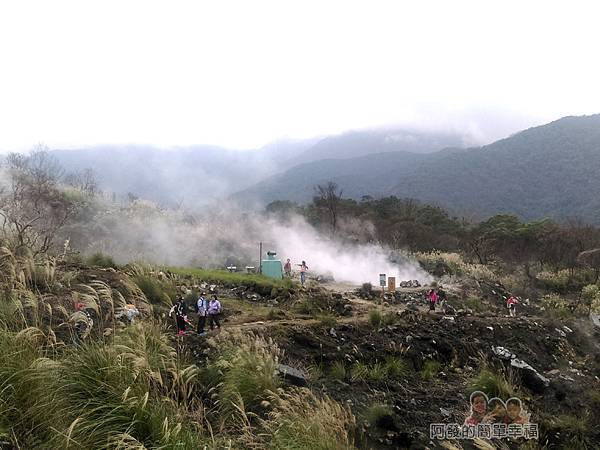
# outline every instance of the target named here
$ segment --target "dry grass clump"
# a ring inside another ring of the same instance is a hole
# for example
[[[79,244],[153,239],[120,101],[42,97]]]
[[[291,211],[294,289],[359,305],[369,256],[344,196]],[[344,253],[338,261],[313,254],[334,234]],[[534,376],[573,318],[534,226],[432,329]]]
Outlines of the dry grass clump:
[[[515,375],[510,371],[507,373],[495,370],[484,364],[484,366],[476,377],[472,381],[470,387],[471,391],[482,391],[490,397],[498,397],[503,399],[507,399],[511,397],[518,396],[518,384]]]
[[[288,393],[279,392],[271,397],[273,408],[262,425],[268,437],[268,447],[273,449],[322,450],[338,450],[355,448],[353,437],[356,427],[356,420],[348,408],[333,400],[329,396],[318,397],[307,389],[295,389]]]
[[[231,423],[237,421],[240,413],[245,414],[249,413],[257,414],[265,411],[265,404],[272,392],[278,388],[280,381],[276,374],[279,358],[281,353],[278,347],[273,341],[251,333],[233,333],[223,332],[211,343],[219,355],[214,360],[210,362],[203,375],[203,380],[206,386],[214,389],[217,402],[224,423]]]
[[[491,281],[497,278],[496,274],[486,265],[470,263],[465,261],[461,255],[457,253],[433,251],[431,252],[417,252],[412,255],[429,270],[432,270],[439,264],[445,265],[453,275],[464,275],[479,280]]]
[[[172,448],[179,446],[186,448],[201,448],[206,440],[204,428],[190,419],[196,403],[192,402],[190,393],[194,391],[197,368],[181,361],[160,329],[150,324],[131,329],[119,336],[115,344],[100,341],[74,348],[63,348],[60,352],[53,346],[41,344],[49,340],[40,329],[29,328],[19,333],[0,329],[0,430],[4,430],[11,446],[19,448],[110,448],[116,446],[123,448]]]

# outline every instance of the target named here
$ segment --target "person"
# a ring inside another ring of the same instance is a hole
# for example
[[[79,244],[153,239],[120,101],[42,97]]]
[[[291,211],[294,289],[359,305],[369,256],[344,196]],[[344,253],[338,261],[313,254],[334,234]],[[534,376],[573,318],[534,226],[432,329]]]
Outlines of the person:
[[[503,401],[499,398],[496,397],[489,400],[488,405],[488,414],[483,418],[482,423],[504,423],[507,412],[506,407]]]
[[[123,309],[123,314],[127,319],[129,322],[129,324],[133,325],[136,317],[141,314],[140,313],[136,306],[132,304],[126,304]]]
[[[505,418],[504,423],[509,424],[513,423],[522,424],[526,423],[528,421],[522,415],[522,404],[520,398],[512,397],[507,400],[506,405],[506,410],[507,412]]]
[[[446,292],[442,289],[444,288],[439,287],[437,291],[438,298],[438,302],[444,314],[448,313],[447,312],[447,297]]]
[[[508,309],[509,309],[509,313],[511,317],[516,317],[516,306],[519,302],[517,298],[511,295],[507,300],[506,304]]]
[[[301,284],[304,285],[305,283],[306,278],[306,274],[308,270],[308,266],[307,266],[305,261],[301,261],[303,262],[299,265],[300,267],[300,276]]]
[[[87,337],[90,333],[93,326],[93,320],[89,311],[83,303],[77,303],[75,306],[76,312],[71,316],[71,320],[75,322],[74,327],[75,334],[74,339],[75,344],[81,344]]]
[[[284,266],[284,270],[285,276],[291,278],[292,274],[292,267],[290,259],[288,258]]]
[[[186,325],[185,302],[183,297],[179,296],[176,302],[171,309],[169,313],[170,318],[173,312],[175,315],[176,322],[178,335],[184,335],[186,330]]]
[[[471,410],[470,411],[470,416],[466,418],[464,424],[467,425],[476,425],[481,423],[487,412],[488,398],[486,394],[481,391],[474,391],[470,397]]]
[[[208,301],[205,297],[206,294],[203,292],[197,301],[197,312],[198,316],[197,333],[200,334],[204,334],[205,330],[206,321],[206,317],[208,309]]]
[[[435,289],[430,289],[427,295],[429,303],[429,311],[435,311],[435,306],[437,302],[438,298],[438,295]]]
[[[210,329],[213,330],[215,325],[220,330],[219,316],[222,309],[221,304],[218,299],[216,294],[212,296],[212,297],[208,305],[207,314],[208,314]]]

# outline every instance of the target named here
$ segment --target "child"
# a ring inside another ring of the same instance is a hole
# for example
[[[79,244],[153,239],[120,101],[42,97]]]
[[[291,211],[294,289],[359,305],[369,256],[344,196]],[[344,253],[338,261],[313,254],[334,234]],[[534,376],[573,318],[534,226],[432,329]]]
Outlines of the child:
[[[284,266],[284,270],[285,276],[291,278],[292,274],[291,272],[292,270],[291,262],[289,258],[288,258]]]
[[[488,397],[482,391],[476,391],[471,394],[470,399],[471,408],[470,412],[470,416],[465,420],[464,425],[476,425],[480,423],[486,415],[487,411]]]
[[[522,405],[520,399],[514,397],[507,400],[506,405],[507,412],[504,423],[508,424],[515,423],[519,424],[523,424],[527,422],[525,418],[521,415],[522,411]]]
[[[305,261],[301,261],[303,262],[300,265],[300,276],[301,284],[303,285],[305,284],[306,274],[307,270],[308,272],[308,268]]]
[[[504,423],[506,415],[506,407],[503,401],[499,398],[491,398],[488,403],[488,407],[489,413],[483,418],[482,422],[487,423]]]

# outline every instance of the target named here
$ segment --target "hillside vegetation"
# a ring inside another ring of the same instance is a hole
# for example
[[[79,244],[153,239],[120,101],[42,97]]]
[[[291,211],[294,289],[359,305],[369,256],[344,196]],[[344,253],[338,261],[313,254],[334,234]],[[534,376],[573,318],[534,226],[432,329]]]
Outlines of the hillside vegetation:
[[[290,200],[302,203],[310,200],[314,194],[314,186],[332,181],[339,185],[347,196],[359,200],[363,195],[408,197],[437,204],[462,213],[474,213],[482,217],[499,213],[511,213],[529,221],[549,217],[554,219],[577,218],[600,225],[600,182],[596,174],[600,169],[600,115],[579,117],[567,117],[543,126],[532,128],[486,146],[461,150],[446,150],[431,154],[386,153],[342,160],[322,160],[300,165],[235,195],[235,199],[242,201],[259,200],[266,204],[275,200]]]
[[[325,281],[312,272],[305,287],[295,279],[273,280],[257,275],[194,267],[149,264],[131,251],[131,262],[117,261],[110,252],[86,252],[97,239],[95,227],[104,227],[103,242],[109,242],[118,219],[133,218],[137,226],[127,242],[112,243],[115,247],[158,244],[140,236],[149,218],[170,217],[174,212],[136,201],[120,207],[99,202],[92,184],[74,176],[68,184],[47,152],[9,156],[4,174],[8,182],[0,193],[0,212],[5,226],[0,229],[0,445],[6,448],[77,449],[302,449],[313,450],[445,448],[470,448],[470,441],[430,437],[430,423],[462,424],[469,413],[469,397],[475,389],[504,401],[517,396],[539,432],[537,439],[518,437],[477,441],[479,448],[597,448],[600,441],[599,395],[600,229],[580,223],[559,224],[549,221],[523,221],[511,214],[500,214],[480,223],[461,220],[438,207],[395,197],[355,200],[344,198],[334,184],[322,185],[312,203],[302,206],[281,200],[270,205],[261,224],[279,224],[284,228],[301,215],[315,228],[311,231],[342,245],[365,241],[388,248],[391,259],[416,261],[435,280],[428,286],[412,286],[384,292],[367,283],[360,286]],[[202,292],[218,295],[223,305],[221,327],[196,334],[195,302]],[[182,216],[190,233],[182,237],[189,248],[212,238],[192,216],[178,215],[164,226],[172,233]],[[177,332],[170,308],[178,297],[184,298],[183,311],[189,322],[185,333]],[[447,303],[430,311],[424,299],[429,288],[444,288]],[[516,316],[507,315],[506,299],[511,295],[520,297]],[[216,247],[236,248],[235,243],[217,238]],[[131,320],[127,313],[134,308],[140,313]]]

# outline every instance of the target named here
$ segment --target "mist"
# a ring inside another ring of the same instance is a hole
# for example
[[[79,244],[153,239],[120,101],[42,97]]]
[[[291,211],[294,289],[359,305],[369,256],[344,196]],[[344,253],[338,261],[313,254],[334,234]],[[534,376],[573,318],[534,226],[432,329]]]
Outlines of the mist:
[[[126,207],[112,205],[105,200],[97,200],[96,213],[89,221],[66,229],[66,237],[85,255],[101,252],[112,257],[121,264],[139,261],[160,265],[187,266],[224,269],[228,265],[235,265],[242,270],[247,266],[258,266],[259,242],[263,242],[263,259],[268,251],[276,251],[283,262],[289,257],[295,266],[306,260],[311,275],[332,275],[336,281],[357,284],[369,282],[377,285],[380,272],[396,277],[397,281],[416,279],[423,283],[431,280],[430,276],[406,256],[399,258],[389,250],[375,244],[362,242],[371,232],[369,223],[353,223],[345,226],[356,228],[356,232],[362,232],[366,235],[351,242],[325,236],[305,221],[304,217],[294,216],[285,220],[258,213],[244,213],[232,204],[207,207],[200,213],[191,214],[182,210],[164,209],[147,200],[136,200]]]

